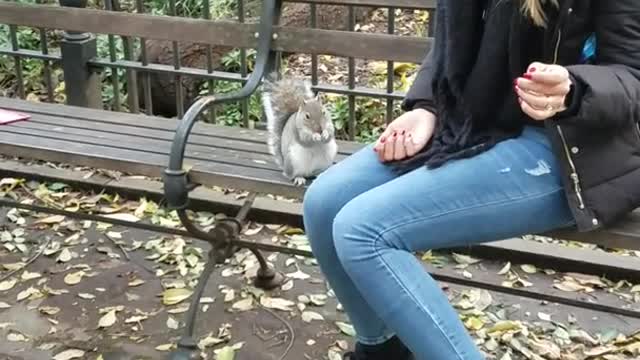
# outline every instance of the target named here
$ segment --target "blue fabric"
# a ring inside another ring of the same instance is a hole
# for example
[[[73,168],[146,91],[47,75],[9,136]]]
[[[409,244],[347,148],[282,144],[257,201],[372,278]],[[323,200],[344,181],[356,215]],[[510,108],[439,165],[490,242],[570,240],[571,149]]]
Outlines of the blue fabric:
[[[442,167],[430,170],[422,167],[400,176],[378,160],[371,146],[367,147],[322,173],[308,189],[303,203],[305,228],[318,263],[357,331],[358,341],[364,344],[379,344],[396,334],[415,355],[416,360],[480,360],[482,356],[437,282],[431,278],[414,252],[499,240],[526,234],[543,232],[573,224],[573,218],[563,190],[561,171],[544,130],[528,126],[521,136],[498,143],[494,148],[471,158],[452,161]]]
[[[581,59],[581,63],[585,64],[587,63],[591,63],[594,61],[596,53],[596,39],[595,34],[592,34],[585,42],[582,53]]]

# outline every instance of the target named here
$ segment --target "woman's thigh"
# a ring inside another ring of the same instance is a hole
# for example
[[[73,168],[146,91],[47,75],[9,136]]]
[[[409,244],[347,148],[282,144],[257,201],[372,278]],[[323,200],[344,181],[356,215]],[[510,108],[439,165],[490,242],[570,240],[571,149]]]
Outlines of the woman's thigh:
[[[386,246],[412,251],[431,249],[497,240],[530,233],[538,233],[573,224],[573,218],[564,193],[559,165],[547,139],[540,130],[527,129],[521,137],[502,142],[490,150],[472,158],[455,161],[437,169],[431,170],[420,168],[377,187],[359,196],[343,207],[334,224],[334,236],[343,233],[349,234],[336,241],[345,241],[354,244],[361,243],[377,247]]]
[[[351,200],[361,194],[394,179],[398,176],[387,166],[379,161],[376,154],[371,146],[367,146],[349,157],[332,166],[316,178],[306,191],[303,203],[305,223],[312,226],[323,222],[322,226],[326,226],[326,222],[332,223],[335,216],[342,207]],[[326,230],[330,232],[331,224],[329,226]]]

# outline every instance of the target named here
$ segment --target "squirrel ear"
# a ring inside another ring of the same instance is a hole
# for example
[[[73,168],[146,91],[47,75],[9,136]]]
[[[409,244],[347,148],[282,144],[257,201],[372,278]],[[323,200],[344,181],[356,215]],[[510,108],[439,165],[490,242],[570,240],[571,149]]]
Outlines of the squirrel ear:
[[[303,99],[303,102],[306,106],[308,104],[308,100],[307,99]]]

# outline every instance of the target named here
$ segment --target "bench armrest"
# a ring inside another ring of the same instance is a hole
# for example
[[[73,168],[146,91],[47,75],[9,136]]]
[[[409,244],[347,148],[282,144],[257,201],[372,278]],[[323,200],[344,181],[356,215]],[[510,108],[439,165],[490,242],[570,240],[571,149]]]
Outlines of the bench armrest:
[[[170,209],[185,209],[188,204],[188,194],[191,187],[188,178],[188,171],[183,169],[183,160],[188,137],[199,115],[208,108],[227,102],[237,101],[250,96],[256,90],[267,70],[275,64],[276,53],[270,49],[273,37],[274,22],[277,22],[280,13],[282,0],[264,0],[262,10],[257,37],[256,66],[244,85],[239,91],[218,96],[214,95],[202,97],[190,106],[179,125],[174,136],[168,166],[164,173],[164,190],[167,204]]]

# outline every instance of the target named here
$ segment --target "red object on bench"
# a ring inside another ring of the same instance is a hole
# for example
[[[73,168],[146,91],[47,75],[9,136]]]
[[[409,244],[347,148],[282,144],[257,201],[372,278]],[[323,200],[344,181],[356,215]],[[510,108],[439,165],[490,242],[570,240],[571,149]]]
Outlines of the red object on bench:
[[[0,109],[0,125],[4,125],[13,123],[18,121],[22,121],[26,120],[30,118],[30,116],[26,114],[16,112],[3,109]]]

